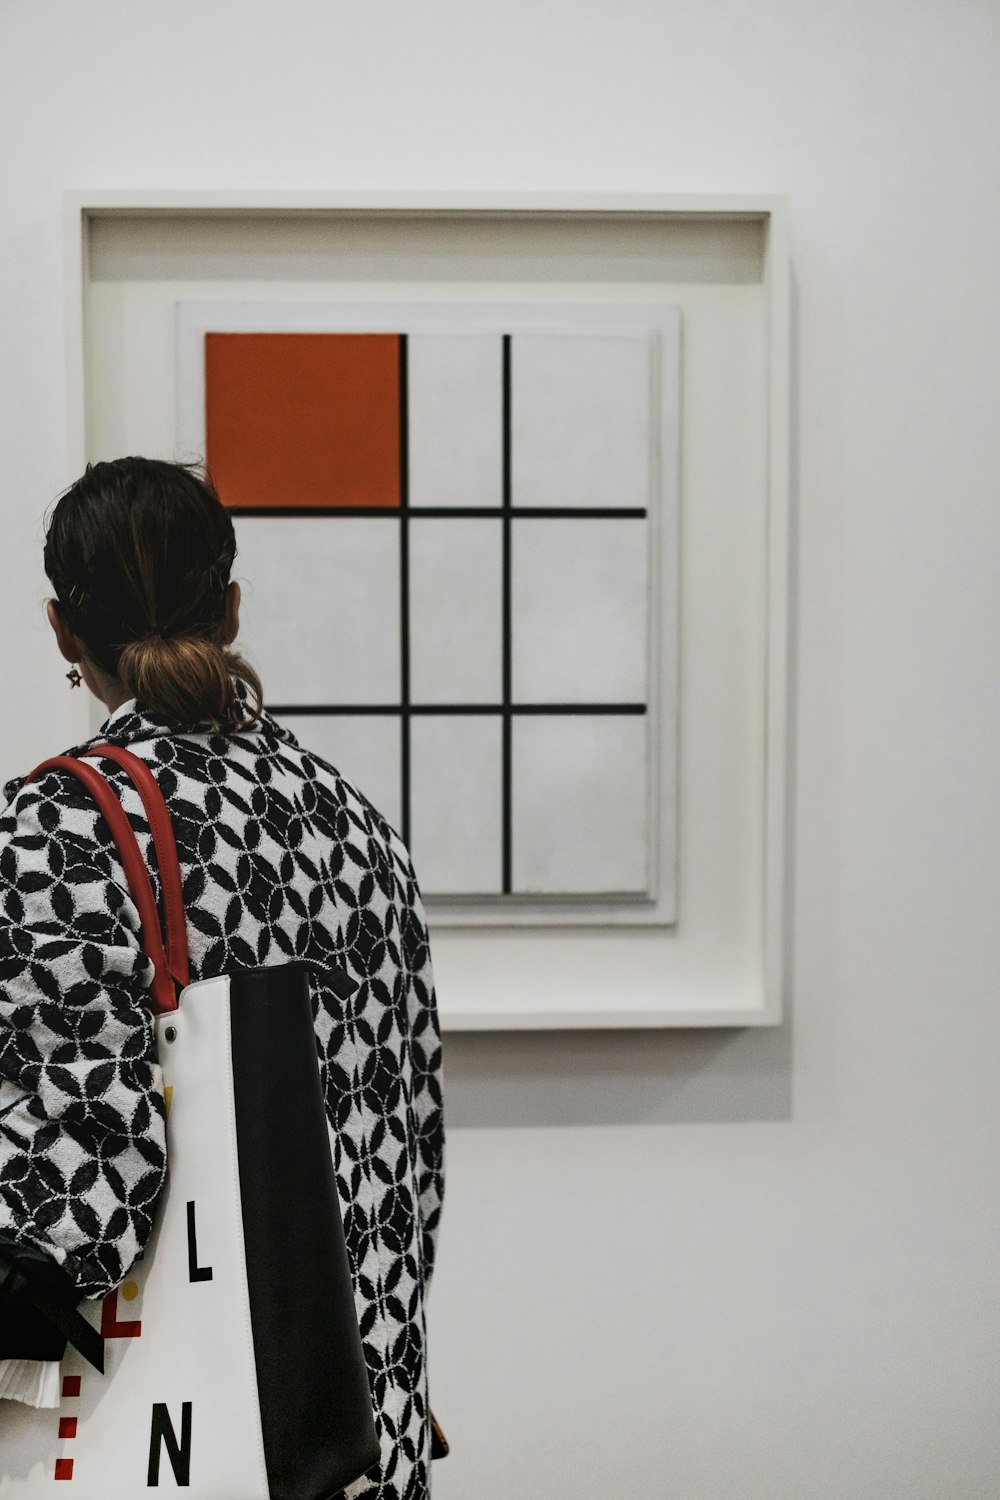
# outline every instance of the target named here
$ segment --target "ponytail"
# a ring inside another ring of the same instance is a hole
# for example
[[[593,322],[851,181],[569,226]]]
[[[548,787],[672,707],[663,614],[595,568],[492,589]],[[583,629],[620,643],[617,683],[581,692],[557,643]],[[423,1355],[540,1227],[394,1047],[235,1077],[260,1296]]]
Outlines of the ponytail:
[[[163,637],[157,634],[128,643],[120,652],[116,675],[124,690],[153,714],[174,723],[187,724],[206,722],[225,734],[258,721],[262,711],[262,689],[259,677],[239,653],[199,636]],[[247,718],[235,692],[235,680],[242,680],[249,688],[254,701],[253,713]]]

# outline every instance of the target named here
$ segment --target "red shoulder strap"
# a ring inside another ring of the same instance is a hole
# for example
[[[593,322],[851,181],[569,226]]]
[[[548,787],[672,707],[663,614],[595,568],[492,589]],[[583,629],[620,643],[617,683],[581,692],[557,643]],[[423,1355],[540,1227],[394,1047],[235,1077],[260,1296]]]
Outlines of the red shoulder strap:
[[[28,784],[49,769],[60,769],[74,776],[90,793],[109,826],[124,869],[129,889],[140,917],[143,948],[154,969],[151,993],[155,1010],[162,1014],[177,1008],[177,994],[164,947],[159,918],[148,871],[129,820],[113,788],[98,770],[82,761],[68,756],[56,756],[41,763],[24,781]],[[184,966],[186,971],[186,933],[184,943]],[[163,862],[160,862],[162,884]]]
[[[189,983],[189,959],[180,867],[172,824],[163,794],[149,765],[124,747],[101,743],[85,752],[88,757],[104,757],[113,760],[128,774],[140,796],[150,827],[159,871],[166,937],[166,960],[171,977],[183,988]]]

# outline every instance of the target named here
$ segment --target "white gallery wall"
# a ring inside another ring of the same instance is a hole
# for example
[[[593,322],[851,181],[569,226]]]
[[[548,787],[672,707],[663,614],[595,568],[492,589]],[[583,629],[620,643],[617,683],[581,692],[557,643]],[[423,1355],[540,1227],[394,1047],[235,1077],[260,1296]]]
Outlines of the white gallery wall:
[[[838,0],[607,1],[319,0],[258,3],[7,0],[0,10],[2,206],[0,217],[0,640],[3,644],[2,775],[23,771],[72,740],[70,694],[42,623],[41,513],[68,479],[61,197],[66,188],[229,188],[788,192],[795,282],[789,1019],[774,1031],[453,1034],[446,1045],[449,1195],[431,1311],[432,1400],[455,1450],[434,1472],[438,1500],[952,1500],[1000,1495],[995,1419],[1000,1391],[1000,996],[996,909],[1000,903],[1000,357],[999,109],[995,87],[1000,11],[990,0]]]

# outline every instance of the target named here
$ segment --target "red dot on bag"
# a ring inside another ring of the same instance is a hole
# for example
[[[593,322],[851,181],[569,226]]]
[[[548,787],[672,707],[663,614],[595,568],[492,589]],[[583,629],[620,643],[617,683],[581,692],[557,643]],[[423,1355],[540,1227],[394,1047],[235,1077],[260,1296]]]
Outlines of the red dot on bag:
[[[63,1377],[62,1386],[62,1395],[65,1397],[76,1397],[80,1395],[81,1385],[81,1377],[68,1375]]]
[[[76,1437],[77,1431],[77,1417],[66,1417],[60,1419],[58,1433],[59,1439],[71,1439]]]
[[[58,1459],[55,1463],[54,1479],[59,1480],[71,1480],[73,1474],[74,1460],[70,1459]]]

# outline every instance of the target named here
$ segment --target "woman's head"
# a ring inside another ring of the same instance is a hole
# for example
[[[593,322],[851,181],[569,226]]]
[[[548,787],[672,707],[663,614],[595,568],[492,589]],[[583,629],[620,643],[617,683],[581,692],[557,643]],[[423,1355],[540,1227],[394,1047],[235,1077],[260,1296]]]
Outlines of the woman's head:
[[[230,647],[238,628],[239,588],[229,577],[236,550],[232,521],[208,480],[192,468],[159,460],[132,457],[94,465],[57,500],[48,524],[43,561],[57,597],[48,610],[64,657],[80,661],[89,686],[106,700],[136,697],[144,708],[175,723],[208,722],[227,732],[259,716],[262,694],[257,673]],[[235,696],[234,679],[245,681],[257,703],[248,721]]]

